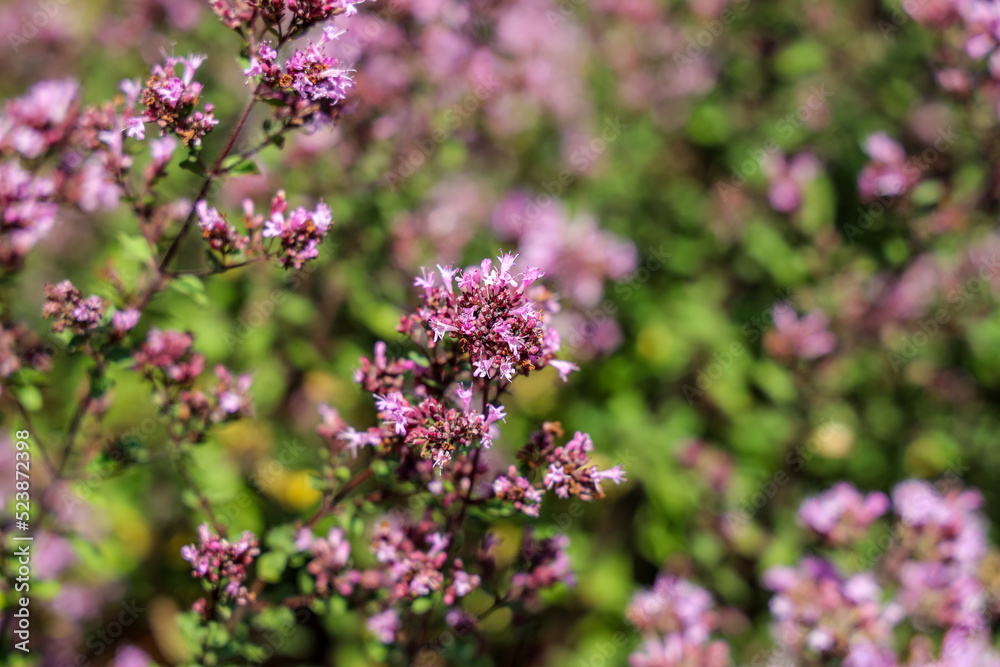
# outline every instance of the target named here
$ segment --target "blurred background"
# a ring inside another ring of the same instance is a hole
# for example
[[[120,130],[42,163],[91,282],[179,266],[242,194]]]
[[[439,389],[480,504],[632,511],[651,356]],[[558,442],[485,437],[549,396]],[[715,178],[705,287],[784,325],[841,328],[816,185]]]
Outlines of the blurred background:
[[[293,135],[284,149],[261,152],[258,174],[231,178],[213,192],[216,207],[235,214],[245,196],[262,206],[281,187],[295,206],[326,200],[336,221],[317,262],[298,274],[259,264],[204,281],[178,281],[138,325],[189,330],[210,362],[253,373],[257,416],[222,429],[196,453],[198,480],[231,528],[258,531],[309,514],[320,498],[310,481],[320,463],[317,405],[328,403],[359,429],[375,422],[373,402],[351,380],[359,359],[381,339],[400,357],[410,350],[394,328],[415,299],[411,278],[423,264],[476,262],[502,248],[543,269],[563,305],[557,319],[567,357],[582,367],[565,385],[551,372],[515,384],[502,441],[489,453],[505,464],[530,432],[549,419],[593,435],[599,464],[625,466],[630,480],[594,505],[547,499],[539,531],[568,533],[580,585],[553,591],[550,610],[527,625],[512,626],[509,613],[493,614],[483,628],[502,654],[463,657],[465,664],[625,665],[639,638],[622,616],[630,595],[663,568],[707,587],[722,607],[722,635],[734,645],[734,663],[748,664],[770,645],[760,573],[770,565],[796,561],[808,542],[794,515],[800,501],[840,480],[883,492],[905,478],[945,479],[982,490],[990,520],[999,516],[1000,324],[994,293],[1000,286],[996,96],[953,33],[918,23],[895,2],[656,0],[380,0],[363,6],[336,47],[357,72],[357,87],[335,130]],[[195,534],[168,459],[157,458],[157,413],[139,374],[121,369],[100,427],[84,431],[79,446],[92,455],[85,478],[66,491],[84,500],[74,510],[75,534],[42,536],[36,573],[46,642],[70,646],[91,665],[110,665],[117,645],[131,642],[165,665],[185,659],[177,613],[201,594],[178,550]],[[1,96],[18,96],[40,79],[78,78],[86,104],[109,99],[123,78],[142,78],[164,54],[205,53],[199,78],[224,127],[230,126],[247,97],[236,39],[200,0],[53,1],[0,3]],[[135,280],[144,249],[127,208],[106,215],[65,214],[31,256],[18,282],[2,285],[4,314],[50,331],[40,316],[43,283],[69,277],[86,293],[102,294]],[[359,619],[336,610],[278,638],[270,664],[372,665]],[[21,390],[44,440],[62,432],[88,367],[84,360],[57,352],[40,388]],[[201,267],[200,238],[184,245],[178,267]],[[124,603],[136,606],[118,638],[105,633]],[[171,178],[178,199],[195,195],[197,178]],[[261,124],[253,117],[237,146],[253,146]],[[11,664],[63,664],[34,655],[10,657]],[[205,155],[216,155],[228,132],[206,138]],[[320,647],[317,624],[339,639]],[[11,442],[2,445],[5,469],[14,467]],[[512,520],[498,529],[514,536],[524,523]],[[15,421],[5,402],[3,439]],[[906,185],[887,189],[879,178],[898,178]]]

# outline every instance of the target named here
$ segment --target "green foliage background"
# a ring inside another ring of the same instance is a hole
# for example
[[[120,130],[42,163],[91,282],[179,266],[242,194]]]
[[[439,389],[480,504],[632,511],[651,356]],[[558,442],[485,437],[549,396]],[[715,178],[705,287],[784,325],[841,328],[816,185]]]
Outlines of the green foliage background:
[[[877,2],[751,1],[710,45],[720,81],[663,129],[655,117],[623,107],[608,69],[588,71],[599,118],[618,118],[626,126],[590,174],[575,179],[562,195],[571,209],[595,211],[603,227],[635,241],[641,270],[627,280],[607,285],[604,307],[623,327],[624,339],[614,354],[584,362],[566,386],[546,373],[514,385],[501,445],[510,452],[545,419],[592,434],[602,463],[624,462],[630,481],[581,513],[570,501],[546,500],[541,523],[568,532],[580,586],[552,594],[552,608],[526,627],[511,627],[509,615],[497,613],[483,627],[509,657],[526,635],[544,648],[518,664],[623,665],[639,639],[622,615],[634,589],[650,583],[663,564],[709,588],[720,603],[741,610],[727,623],[738,661],[748,662],[769,646],[760,573],[770,565],[793,561],[809,547],[794,514],[801,499],[842,479],[885,492],[905,477],[935,478],[951,469],[985,494],[991,520],[1000,512],[997,392],[1000,388],[1000,319],[990,290],[973,293],[960,310],[940,301],[955,317],[898,370],[891,357],[919,328],[917,323],[864,331],[841,325],[839,315],[853,304],[841,276],[899,275],[921,254],[952,261],[996,226],[996,115],[984,100],[953,100],[940,90],[927,61],[940,38]],[[357,360],[379,340],[398,341],[394,325],[413,301],[411,269],[391,259],[391,224],[399,213],[419,209],[435,182],[458,172],[482,173],[498,191],[522,186],[537,193],[563,169],[556,130],[543,123],[508,144],[480,151],[451,136],[398,191],[380,182],[397,146],[378,142],[348,170],[333,158],[290,164],[279,151],[264,152],[259,162],[288,192],[293,204],[326,199],[336,221],[317,267],[298,276],[267,266],[176,284],[153,304],[139,326],[190,330],[210,362],[253,373],[258,418],[223,429],[198,451],[196,475],[233,530],[265,531],[308,514],[318,497],[309,480],[320,464],[315,405],[327,401],[358,427],[374,423],[373,402],[351,382]],[[128,466],[97,457],[77,491],[94,503],[99,540],[75,536],[80,572],[148,608],[126,637],[139,645],[181,646],[176,612],[201,594],[177,550],[193,538],[192,499],[182,494],[152,426]],[[144,250],[126,209],[108,217],[62,221],[59,240],[32,256],[19,282],[3,286],[3,312],[48,330],[39,312],[42,283],[69,277],[88,294],[108,285],[93,276],[112,263],[128,285]],[[860,210],[855,177],[866,161],[860,142],[879,129],[914,144],[907,124],[914,108],[931,100],[944,106],[958,137],[925,186],[850,241]],[[149,66],[138,53],[108,52],[86,38],[87,26],[122,8],[93,1],[81,15],[81,34],[33,63],[9,57],[0,90],[11,97],[39,79],[70,74],[82,79],[86,101],[97,102]],[[801,210],[789,217],[770,210],[759,168],[727,205],[717,187],[772,140],[788,154],[808,146],[824,158],[825,171],[806,191]],[[789,364],[770,357],[750,330],[788,293],[801,312],[818,307],[831,315],[839,349],[827,359]],[[175,53],[208,52],[200,78],[224,125],[237,114],[245,96],[231,34],[207,16],[192,33],[172,35]],[[38,389],[22,388],[18,397],[36,413],[37,438],[55,444],[88,372],[86,360],[60,355]],[[112,373],[115,400],[100,431],[85,434],[89,446],[109,448],[156,413],[142,380],[123,365]],[[333,605],[318,622],[341,640],[327,650],[333,665],[372,665],[379,651],[363,638],[362,620]],[[689,439],[702,439],[733,457],[732,483],[721,494],[679,463],[676,453]],[[726,540],[717,523],[783,472],[785,476],[739,540]],[[947,234],[930,236],[917,225],[945,194],[968,208],[967,224]],[[829,123],[816,129],[779,124],[803,105],[817,86],[828,91]],[[309,627],[290,633],[273,664],[292,664],[318,650]],[[832,419],[838,444],[818,452],[798,469],[794,453]],[[469,262],[492,253],[499,244],[483,227],[464,255]],[[668,10],[696,36],[702,25],[680,2]],[[491,665],[491,656],[446,653],[450,664]],[[199,266],[200,238],[186,243],[181,266]],[[198,186],[194,176],[173,179],[178,196],[191,196]],[[732,363],[717,379],[707,378],[711,363],[730,354]],[[936,380],[943,371],[960,380],[954,393]],[[498,527],[514,542],[523,520]],[[217,153],[224,131],[206,141],[206,155]],[[39,598],[56,595],[58,582],[38,586]],[[20,422],[7,410],[2,419],[8,433]],[[13,656],[10,665],[36,664]]]

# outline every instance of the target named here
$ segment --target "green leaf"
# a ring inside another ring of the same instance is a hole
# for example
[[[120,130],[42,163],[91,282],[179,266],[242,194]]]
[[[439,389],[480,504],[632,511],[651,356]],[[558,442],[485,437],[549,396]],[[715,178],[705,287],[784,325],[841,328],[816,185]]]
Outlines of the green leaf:
[[[123,232],[119,232],[118,238],[124,257],[130,260],[142,263],[147,263],[152,261],[153,255],[149,244],[144,237],[136,235],[129,235]]]
[[[290,608],[283,606],[275,606],[262,611],[253,618],[252,623],[255,629],[264,630],[277,631],[286,633],[296,625],[295,613]]]
[[[192,611],[188,611],[177,615],[175,622],[180,635],[187,643],[190,648],[195,650],[196,654],[200,653],[200,648],[207,631],[201,624],[201,619],[199,615]]]
[[[416,351],[409,351],[408,358],[419,366],[424,367],[428,367],[430,362],[426,356],[422,355]]]
[[[268,532],[266,538],[266,543],[271,549],[288,555],[296,553],[296,549],[294,545],[295,539],[295,528],[290,524],[286,524],[275,527]]]
[[[260,172],[255,162],[251,159],[245,158],[240,155],[229,156],[222,164],[222,172],[237,175],[259,174]]]
[[[258,575],[261,580],[271,583],[274,583],[279,581],[287,563],[287,555],[279,552],[270,552],[261,556],[258,560]]]
[[[198,276],[192,275],[185,275],[177,278],[171,282],[169,288],[174,291],[184,296],[189,297],[197,306],[205,306],[208,302],[205,292],[205,287],[203,282]]]
[[[210,623],[207,640],[207,645],[211,647],[218,648],[224,647],[228,645],[230,641],[229,633],[225,627],[225,626],[219,623]]]
[[[189,157],[179,163],[180,168],[203,177],[205,176],[205,172],[200,162],[189,156]]]
[[[116,346],[107,352],[105,356],[108,361],[115,362],[130,362],[132,359],[132,355],[130,350],[121,346]]]
[[[41,409],[43,405],[43,397],[41,392],[37,387],[29,385],[16,388],[14,391],[17,396],[18,400],[28,412],[35,412]]]
[[[313,593],[315,589],[315,583],[314,578],[303,569],[299,570],[298,577],[299,588],[302,593],[306,595]]]
[[[102,374],[103,375],[95,375],[91,376],[90,393],[91,398],[99,398],[108,392],[115,384],[114,380]]]

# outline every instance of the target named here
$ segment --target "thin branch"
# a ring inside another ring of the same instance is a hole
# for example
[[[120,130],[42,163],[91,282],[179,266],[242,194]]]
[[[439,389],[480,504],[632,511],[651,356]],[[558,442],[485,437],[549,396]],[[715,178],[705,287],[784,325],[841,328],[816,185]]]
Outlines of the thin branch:
[[[23,404],[9,388],[4,394],[10,397],[20,413],[38,446],[42,454],[43,460],[53,477],[57,476],[57,470],[47,451],[47,447],[41,437],[37,428],[34,424],[31,415]]]
[[[220,171],[221,165],[232,149],[250,114],[257,101],[257,89],[255,89],[249,101],[244,108],[238,119],[235,127],[207,177],[194,201],[195,203],[204,198]],[[179,232],[167,250],[159,265],[159,271],[165,274],[169,264],[179,249],[181,243],[189,231],[197,211],[192,207]]]
[[[303,526],[311,528],[322,519],[324,515],[330,511],[352,491],[370,478],[373,474],[373,470],[369,467],[354,477],[343,486],[331,500],[327,501],[325,500],[317,512]]]
[[[98,359],[91,376],[90,382],[86,393],[77,406],[67,432],[67,436],[56,472],[56,479],[62,478],[63,472],[70,456],[76,436],[79,431],[87,411],[90,407],[93,399],[92,392],[92,385],[94,378],[103,374],[105,370],[104,360]]]
[[[221,537],[225,537],[225,528],[217,519],[211,506],[210,502],[198,485],[191,476],[183,459],[183,454],[177,442],[172,438],[170,438],[173,448],[175,456],[175,462],[179,472],[183,478],[186,485],[190,488],[197,498],[203,510],[208,517],[215,530]]]
[[[201,277],[220,274],[235,269],[270,259],[270,255],[264,255],[229,265],[223,266],[217,269],[199,269],[181,270],[166,272],[169,277],[176,277],[186,275],[191,275]]]

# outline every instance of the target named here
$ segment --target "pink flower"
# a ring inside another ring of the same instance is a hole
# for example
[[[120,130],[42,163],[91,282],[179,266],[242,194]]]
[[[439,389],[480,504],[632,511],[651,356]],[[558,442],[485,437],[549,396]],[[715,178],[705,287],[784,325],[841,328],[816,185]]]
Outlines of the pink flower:
[[[124,130],[127,136],[141,140],[145,139],[145,123],[140,117],[134,117],[126,120],[125,130]]]
[[[771,354],[781,357],[797,357],[803,359],[813,359],[831,353],[836,345],[836,338],[828,329],[829,319],[821,313],[813,312],[799,319],[793,309],[785,303],[780,303],[775,306],[773,313],[775,329],[765,335],[765,346]]]
[[[367,628],[382,644],[392,644],[395,640],[395,636],[398,631],[400,626],[398,614],[395,609],[390,608],[376,614],[368,619],[366,623]]]
[[[858,178],[858,186],[862,199],[870,201],[880,197],[896,197],[902,195],[920,180],[920,169],[906,163],[906,155],[901,145],[890,138],[883,131],[869,136],[865,141],[864,148],[872,160],[861,172]]]
[[[265,221],[262,236],[266,238],[273,238],[279,241],[282,254],[279,258],[279,262],[286,267],[300,268],[307,260],[318,258],[318,245],[325,237],[333,223],[330,210],[323,202],[319,202],[312,213],[299,206],[285,216],[288,207],[284,191],[279,191],[272,202],[270,219]]]
[[[771,206],[777,211],[783,213],[790,213],[798,209],[801,203],[803,188],[813,181],[819,173],[819,161],[813,154],[806,152],[797,155],[790,160],[786,160],[784,154],[770,155],[764,165],[764,169],[771,181],[768,195]]]
[[[202,85],[194,81],[194,74],[204,60],[204,56],[193,55],[186,58],[168,56],[163,65],[155,65],[146,86],[141,95],[141,102],[145,108],[140,121],[156,123],[164,133],[169,132],[180,138],[185,146],[200,147],[202,138],[220,122],[214,116],[214,105],[205,104],[202,111],[197,110]],[[140,131],[134,121],[130,121],[131,136],[137,136]]]
[[[123,336],[129,331],[135,327],[140,319],[140,315],[139,311],[133,308],[117,311],[112,317],[112,327],[119,336]]]
[[[885,494],[876,492],[863,496],[851,484],[839,483],[829,490],[804,502],[799,509],[799,518],[808,527],[837,544],[843,543],[861,537],[869,525],[888,510],[889,500]]]
[[[192,577],[203,578],[214,584],[226,581],[227,585],[222,589],[224,598],[231,599],[240,605],[245,605],[249,599],[249,593],[243,584],[248,576],[248,568],[260,552],[256,536],[248,531],[244,532],[239,541],[233,543],[213,533],[206,523],[199,526],[199,543],[181,547],[181,556],[192,564]]]
[[[54,317],[53,329],[58,332],[68,330],[75,334],[84,334],[94,330],[99,326],[107,305],[99,296],[92,295],[84,299],[80,291],[74,287],[70,281],[65,280],[55,285],[45,284],[45,290],[46,302],[42,310],[44,317],[48,318]]]

